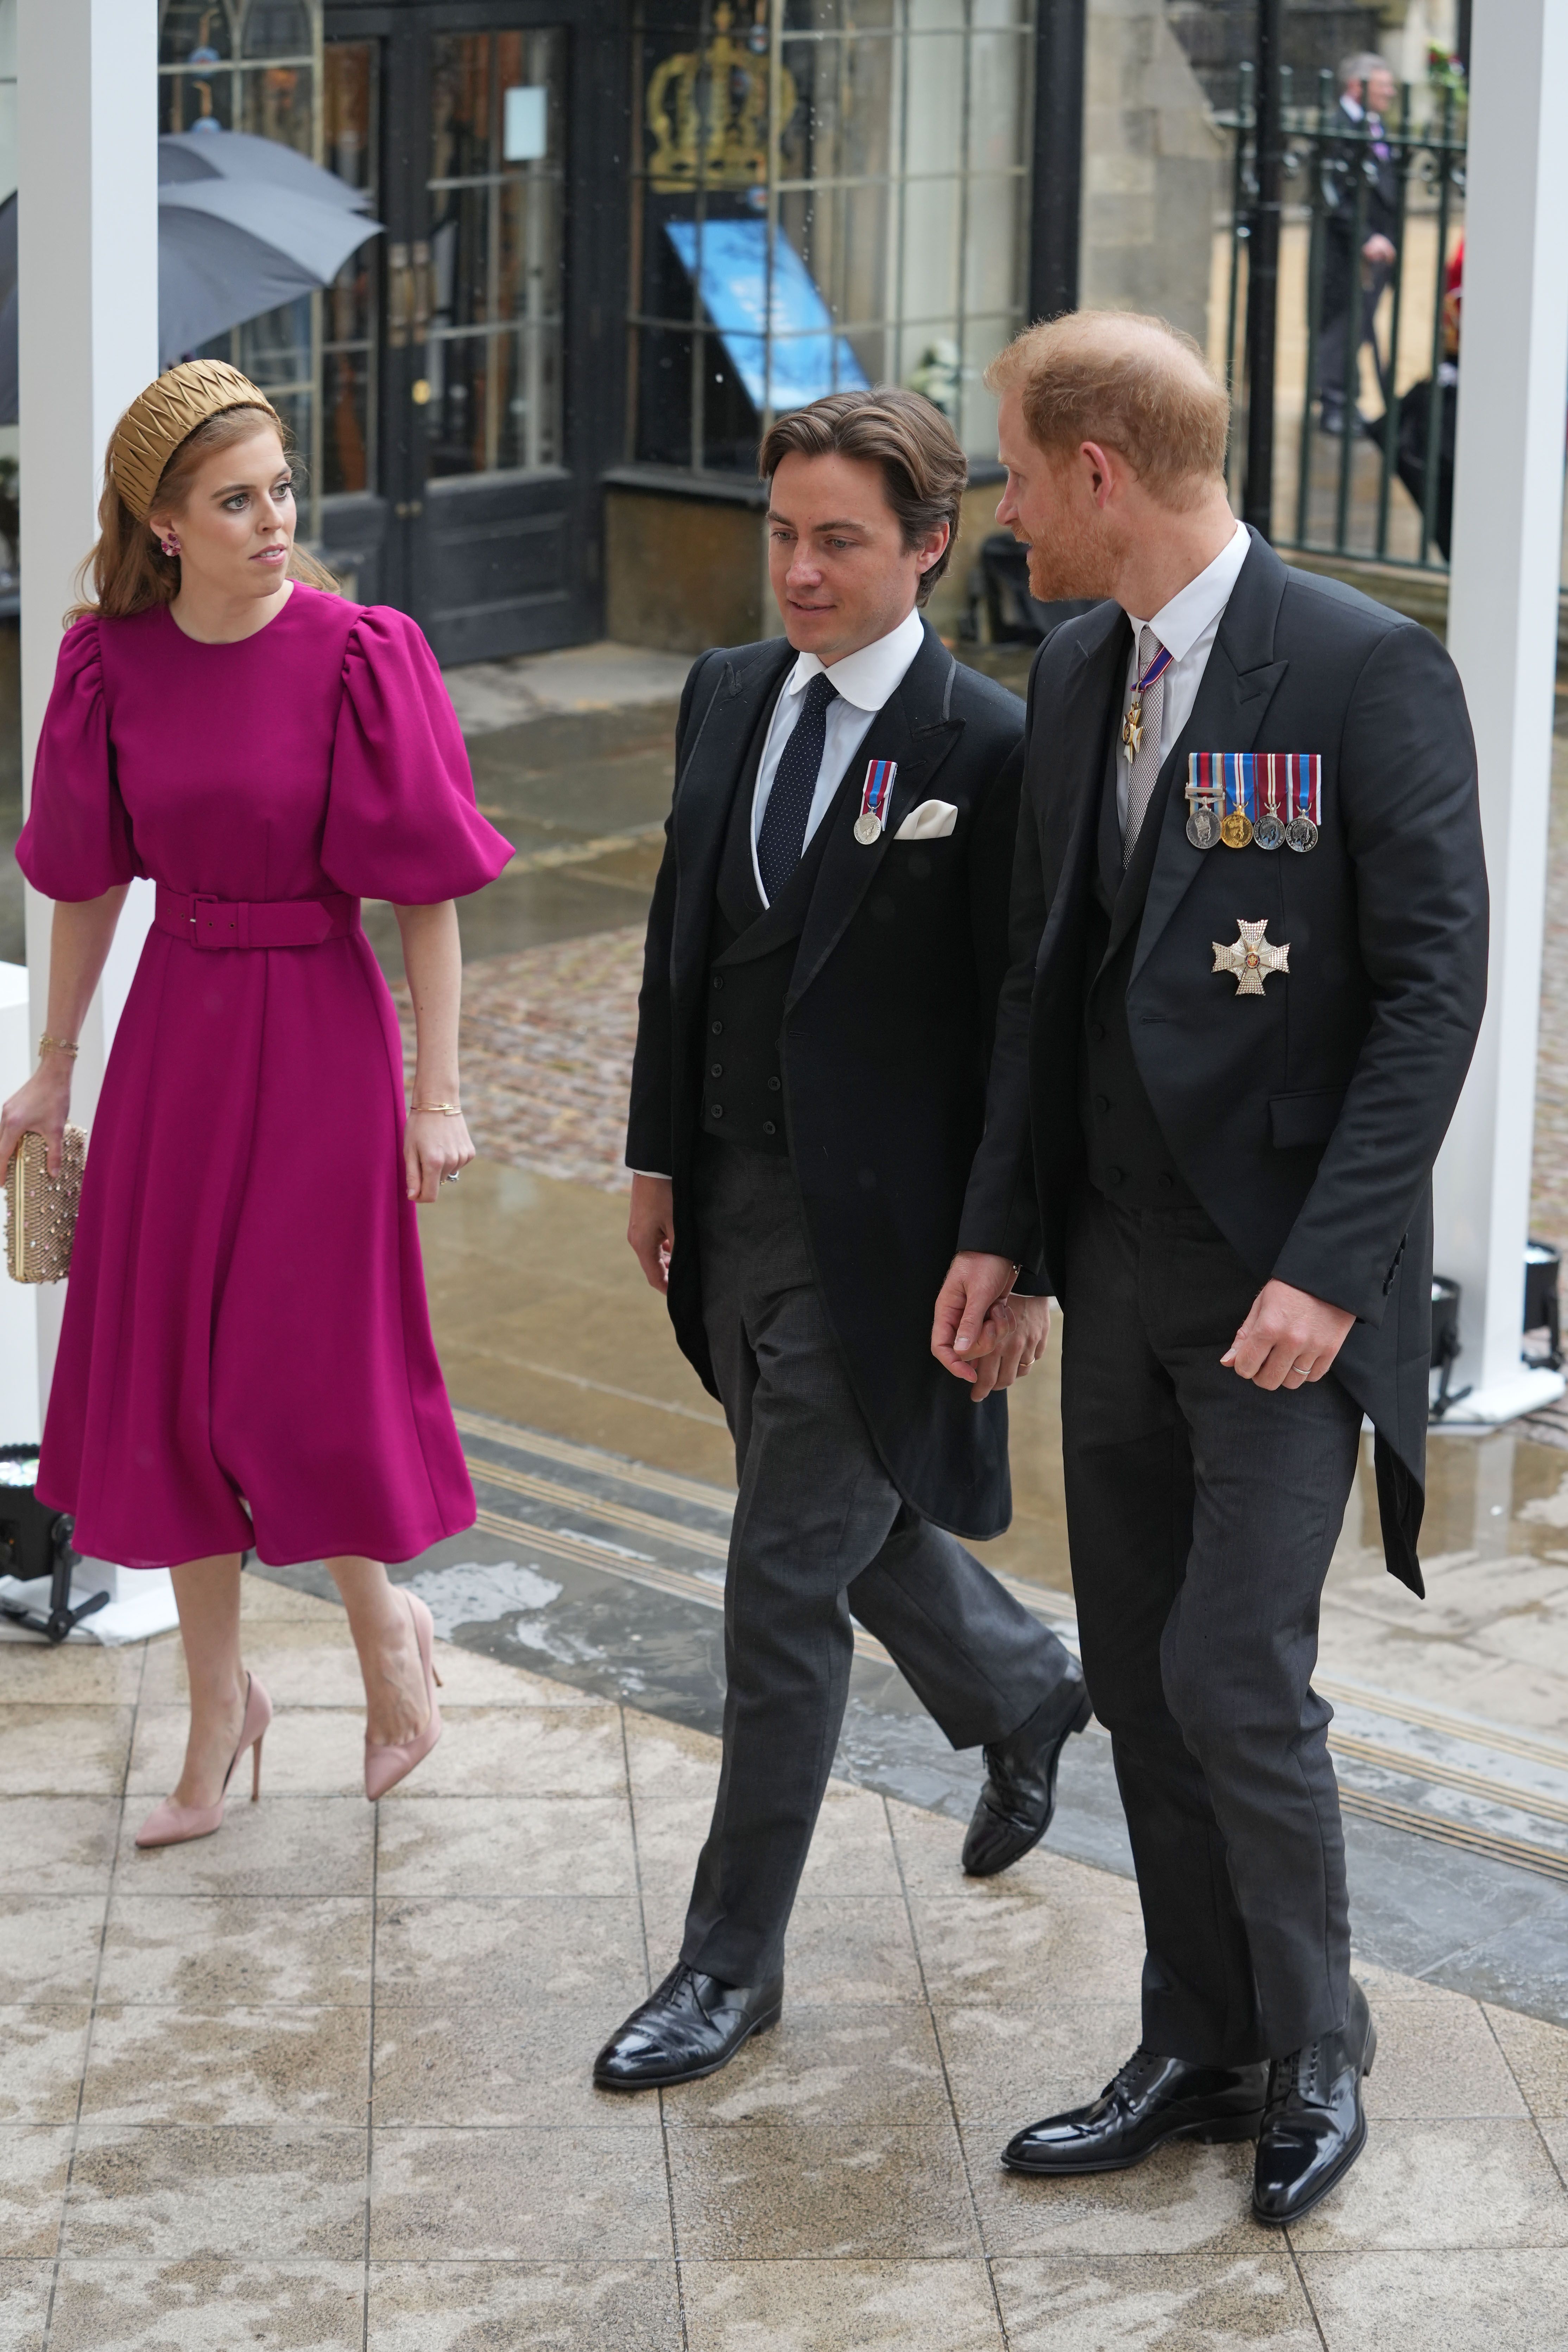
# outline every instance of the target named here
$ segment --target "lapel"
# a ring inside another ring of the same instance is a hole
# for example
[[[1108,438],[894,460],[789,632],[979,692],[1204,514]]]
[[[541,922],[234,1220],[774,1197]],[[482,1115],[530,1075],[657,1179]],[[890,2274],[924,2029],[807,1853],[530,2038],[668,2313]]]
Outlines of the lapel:
[[[1177,789],[1192,751],[1248,751],[1255,748],[1268,706],[1289,665],[1274,659],[1275,631],[1287,578],[1286,566],[1255,530],[1251,550],[1237,580],[1203,677],[1192,715],[1167,762],[1162,783],[1168,784],[1130,981],[1134,981],[1208,857],[1236,855],[1222,848],[1200,852],[1187,840],[1184,788]]]
[[[731,808],[757,721],[770,694],[795,656],[786,639],[779,638],[727,656],[675,786],[673,835],[677,866],[677,893],[671,968],[675,982],[704,967],[713,899]]]
[[[854,791],[841,790],[820,829],[826,837],[786,1002],[789,1010],[816,979],[861,903],[902,820],[924,796],[927,783],[962,736],[963,721],[947,717],[954,661],[927,621],[922,646],[895,692],[873,719],[846,773],[856,782]],[[889,759],[899,764],[887,823],[877,843],[868,847],[855,841],[853,826],[860,806],[859,782],[874,759]]]
[[[1037,960],[1037,971],[1043,968],[1069,917],[1078,914],[1090,888],[1096,856],[1112,711],[1120,708],[1120,682],[1131,644],[1131,634],[1121,608],[1108,602],[1084,622],[1084,636],[1075,649],[1076,665],[1066,682],[1045,757],[1060,780],[1056,789],[1068,808],[1065,844]]]

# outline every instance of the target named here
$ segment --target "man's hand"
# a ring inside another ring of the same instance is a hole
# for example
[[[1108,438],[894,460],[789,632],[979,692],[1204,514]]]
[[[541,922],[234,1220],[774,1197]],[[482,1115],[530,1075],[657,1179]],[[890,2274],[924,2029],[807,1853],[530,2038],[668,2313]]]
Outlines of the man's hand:
[[[668,1290],[668,1267],[673,1246],[673,1186],[668,1179],[634,1173],[627,1239],[649,1285],[663,1294]]]
[[[1364,242],[1362,250],[1363,257],[1372,266],[1392,266],[1396,257],[1395,247],[1386,236],[1373,232]]]
[[[936,1301],[931,1345],[933,1355],[955,1376],[973,1384],[978,1380],[977,1361],[996,1352],[1014,1328],[1014,1316],[1002,1303],[1007,1301],[1017,1268],[1005,1257],[976,1252],[963,1252],[956,1255]]]
[[[1010,1294],[994,1307],[990,1322],[1005,1326],[999,1345],[987,1354],[971,1356],[975,1376],[971,1393],[972,1403],[979,1404],[994,1390],[1006,1389],[1026,1376],[1045,1350],[1050,1326],[1050,1298]]]
[[[1323,1377],[1330,1370],[1355,1319],[1352,1314],[1279,1280],[1269,1280],[1261,1290],[1222,1363],[1264,1390],[1295,1389]]]

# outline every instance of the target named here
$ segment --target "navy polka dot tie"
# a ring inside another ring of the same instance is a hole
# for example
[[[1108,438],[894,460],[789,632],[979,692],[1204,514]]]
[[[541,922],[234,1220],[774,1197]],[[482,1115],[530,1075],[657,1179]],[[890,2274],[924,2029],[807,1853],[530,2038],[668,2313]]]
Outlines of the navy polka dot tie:
[[[771,904],[787,883],[803,854],[809,814],[824,755],[827,706],[838,698],[826,672],[817,672],[805,687],[799,716],[780,759],[763,816],[758,841],[758,866],[764,893]]]

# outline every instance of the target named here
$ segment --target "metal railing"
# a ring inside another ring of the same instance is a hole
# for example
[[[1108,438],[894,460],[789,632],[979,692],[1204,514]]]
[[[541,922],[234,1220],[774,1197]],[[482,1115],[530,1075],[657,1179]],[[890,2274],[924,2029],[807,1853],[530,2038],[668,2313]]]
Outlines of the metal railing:
[[[1466,152],[1464,97],[1449,86],[1433,93],[1430,119],[1417,122],[1412,89],[1403,89],[1396,116],[1376,138],[1341,109],[1330,73],[1321,73],[1314,104],[1298,105],[1288,69],[1284,76],[1282,255],[1277,333],[1272,475],[1276,544],[1322,556],[1344,556],[1435,572],[1446,569],[1451,489],[1458,305],[1445,300],[1447,274],[1463,220]],[[1251,68],[1243,67],[1236,111],[1215,118],[1233,141],[1226,299],[1225,369],[1239,413],[1247,401],[1245,342],[1249,253],[1259,202],[1257,110]],[[1342,365],[1330,345],[1331,382],[1321,382],[1328,302],[1344,313]],[[1363,349],[1369,341],[1384,405],[1381,417],[1362,415]],[[1381,217],[1394,256],[1385,269],[1363,260],[1363,248]],[[1230,462],[1238,468],[1248,437],[1238,419]]]

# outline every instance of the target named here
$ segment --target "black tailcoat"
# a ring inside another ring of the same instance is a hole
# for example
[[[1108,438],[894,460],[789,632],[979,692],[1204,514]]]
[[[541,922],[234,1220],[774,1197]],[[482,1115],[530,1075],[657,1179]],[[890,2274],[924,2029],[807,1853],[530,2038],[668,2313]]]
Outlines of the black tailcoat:
[[[989,678],[957,664],[928,625],[922,648],[853,757],[852,777],[883,757],[899,763],[888,825],[874,847],[854,840],[858,793],[845,792],[832,810],[785,1003],[780,1056],[789,1143],[817,1279],[858,1401],[888,1472],[907,1503],[939,1526],[979,1540],[1000,1533],[1011,1517],[1005,1399],[998,1393],[979,1407],[929,1352],[932,1305],[953,1253],[964,1189],[982,1129],[994,1006],[1006,961],[1006,906],[1018,805],[1023,705]],[[703,1325],[699,1256],[690,1235],[710,940],[721,856],[736,788],[753,773],[758,723],[795,656],[783,638],[703,656],[689,676],[678,723],[675,796],[649,919],[628,1128],[627,1164],[673,1175],[675,1242],[668,1303],[679,1345],[711,1392],[718,1394]],[[957,807],[955,830],[945,838],[900,844],[892,837],[911,809],[934,797]]]
[[[1421,1591],[1415,1548],[1423,1505],[1430,1347],[1431,1170],[1467,1072],[1485,1000],[1488,908],[1473,741],[1458,673],[1431,633],[1338,583],[1289,569],[1255,533],[1206,666],[1193,716],[1164,765],[1147,822],[1159,827],[1145,893],[1120,896],[1107,955],[1138,925],[1126,1001],[1133,1055],[1162,1130],[1185,1181],[1260,1284],[1273,1276],[1356,1314],[1333,1372],[1374,1423],[1384,1551],[1392,1571]],[[1121,608],[1109,604],[1063,626],[1039,652],[1031,677],[1008,975],[1001,996],[986,1129],[965,1202],[960,1244],[1041,1265],[1059,1297],[1067,1209],[1084,1164],[1076,1083],[1083,1021],[1084,944],[1108,729],[1122,693],[1131,635]],[[1194,849],[1185,837],[1187,757],[1191,751],[1320,752],[1322,761],[1321,839],[1311,852]],[[1234,978],[1213,971],[1213,943],[1236,941],[1237,920],[1267,919],[1268,940],[1289,945],[1289,972],[1268,978],[1263,997],[1238,997]]]

